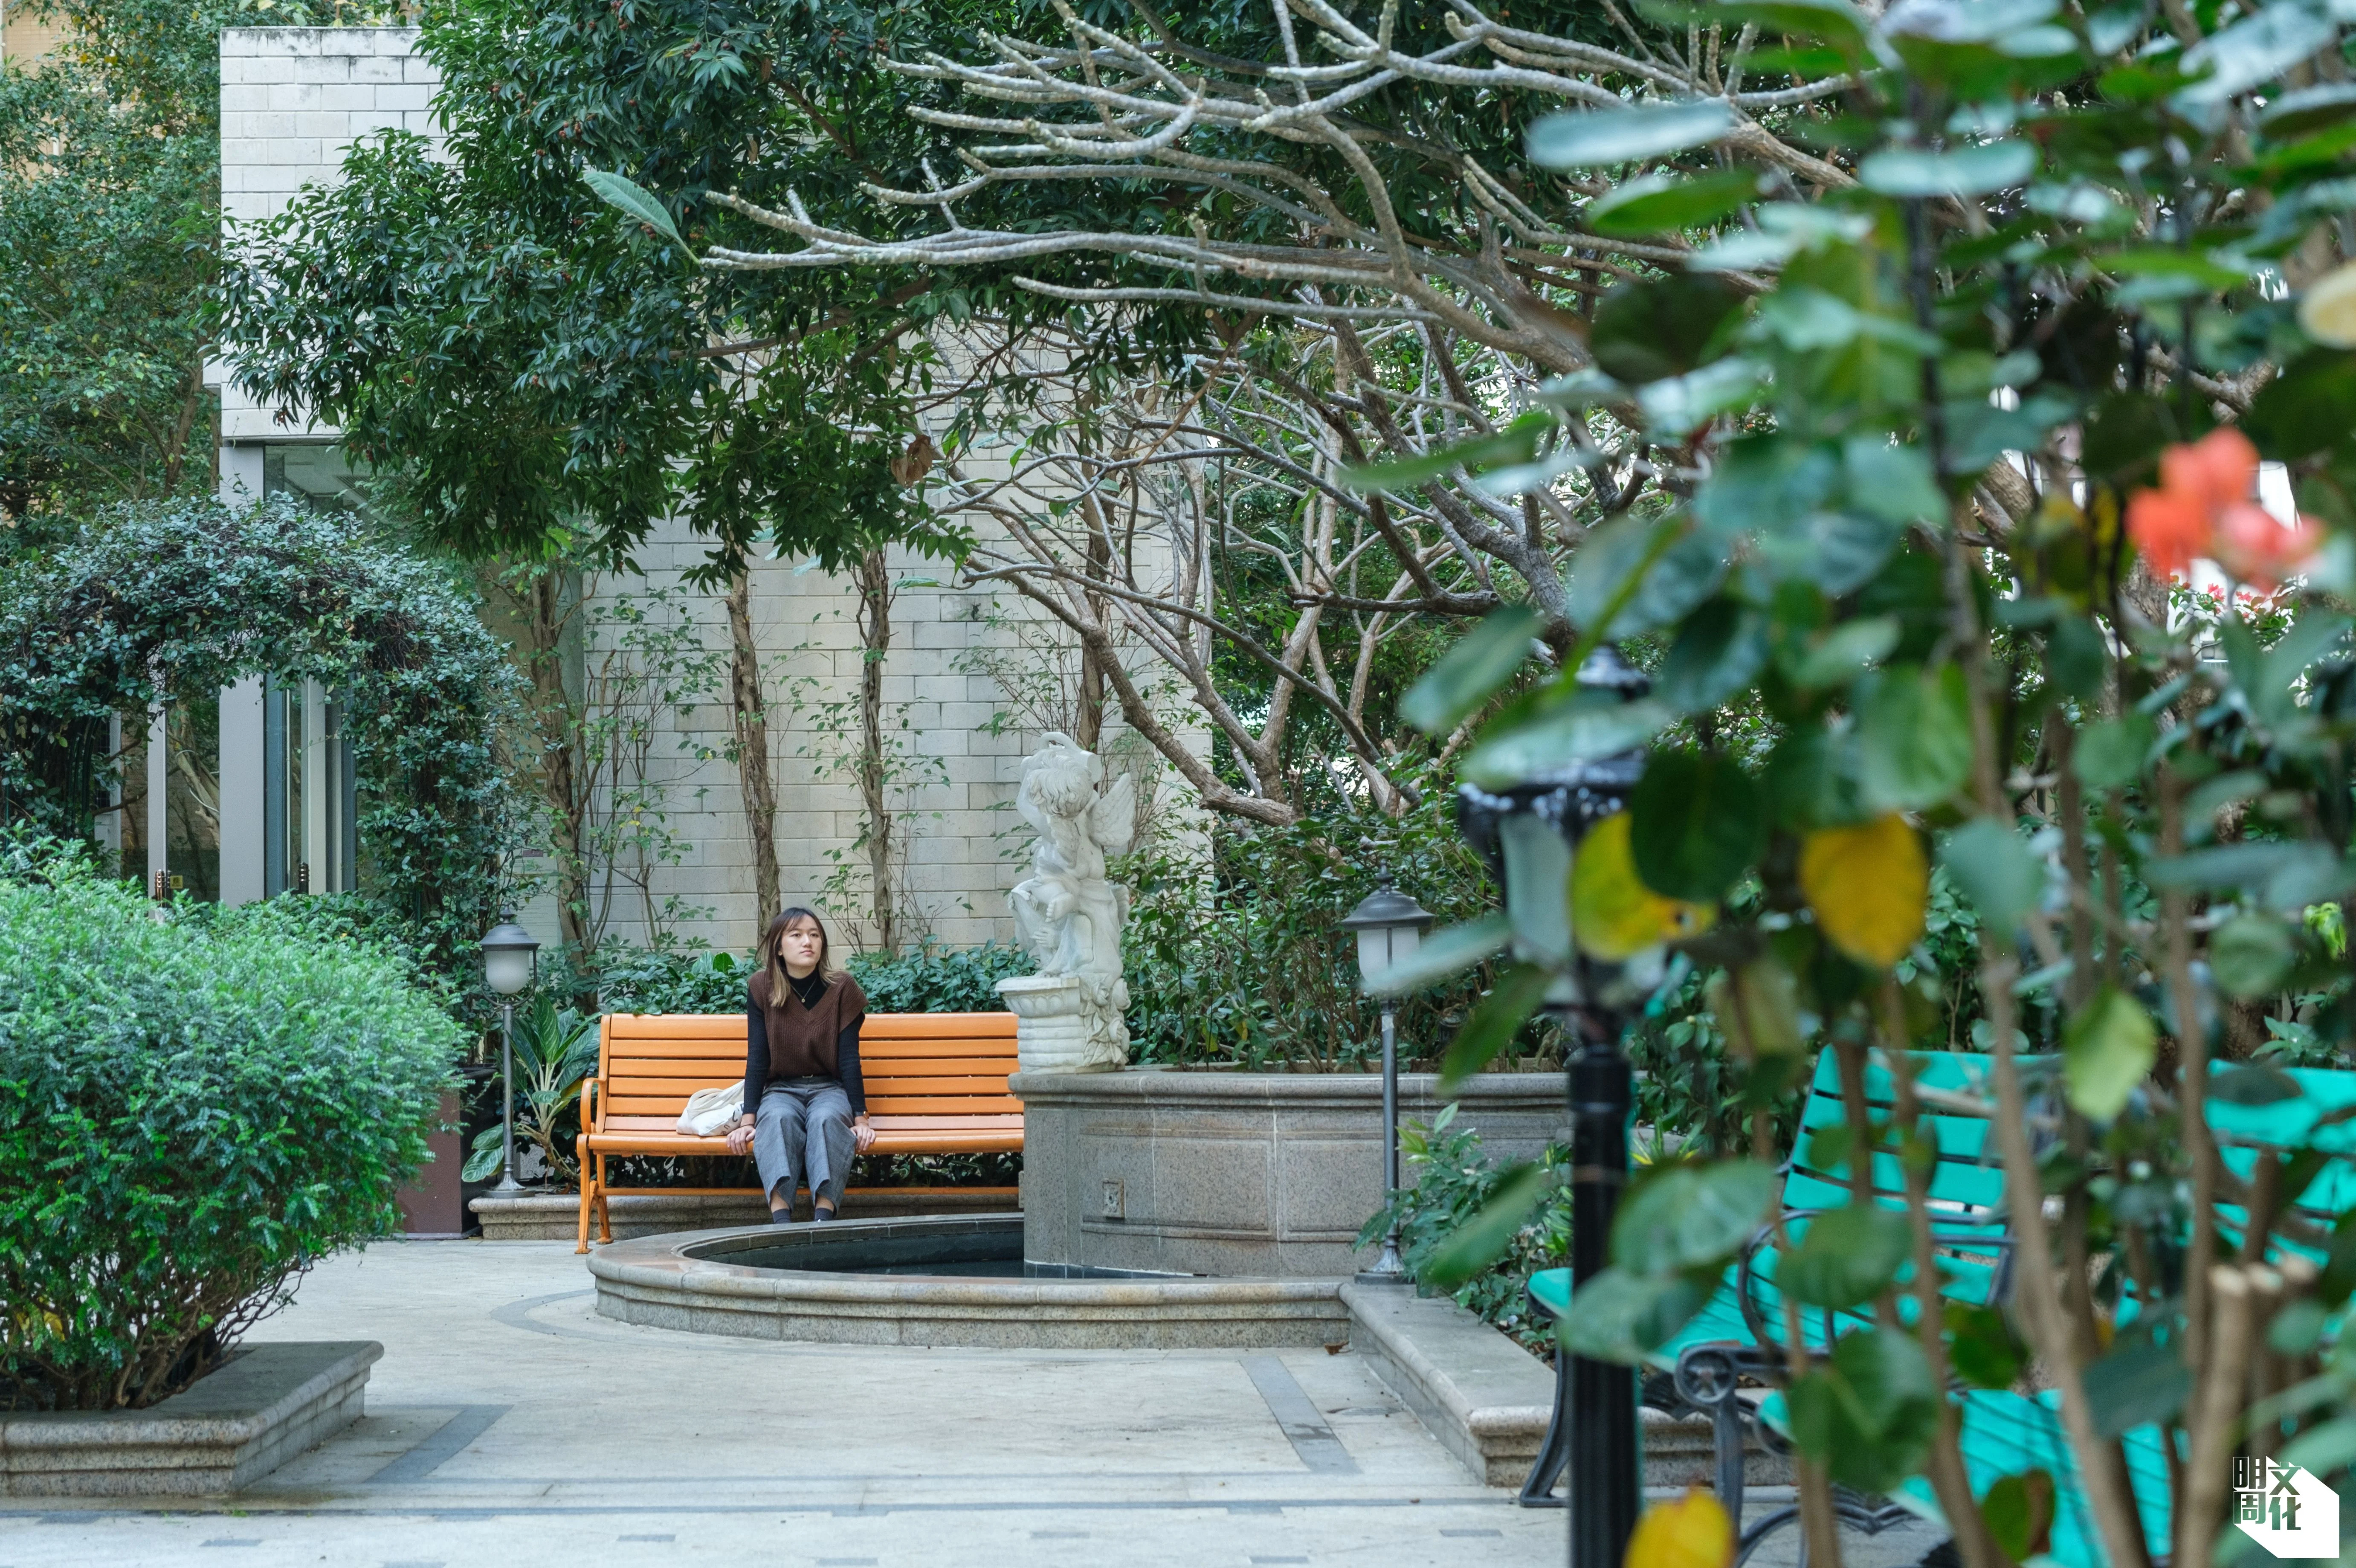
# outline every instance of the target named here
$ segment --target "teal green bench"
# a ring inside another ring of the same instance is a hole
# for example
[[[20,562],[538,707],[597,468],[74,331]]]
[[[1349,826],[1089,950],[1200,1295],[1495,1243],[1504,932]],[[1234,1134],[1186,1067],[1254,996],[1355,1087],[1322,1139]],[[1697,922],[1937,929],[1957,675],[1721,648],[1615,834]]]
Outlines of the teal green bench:
[[[1756,1235],[1704,1309],[1650,1357],[1645,1402],[1676,1413],[1706,1412],[1714,1420],[1717,1491],[1737,1520],[1741,1517],[1745,1428],[1753,1422],[1780,1436],[1782,1397],[1770,1392],[1751,1412],[1737,1391],[1743,1377],[1773,1385],[1784,1371],[1783,1303],[1772,1282],[1772,1226]],[[1984,1118],[1924,1107],[1921,1126],[1939,1150],[1930,1185],[1946,1298],[1978,1305],[2001,1300],[2008,1293],[2011,1243],[2004,1224],[2005,1180],[1986,1141],[1991,1123]],[[2100,1568],[2104,1560],[2051,1395],[1967,1389],[1960,1395],[1963,1458],[1976,1495],[2004,1476],[2040,1466],[2057,1478],[2056,1511],[2049,1554],[2067,1568]],[[2264,1146],[2317,1146],[2341,1156],[2356,1155],[2356,1073],[2294,1069],[2285,1087],[2297,1095],[2264,1105],[2211,1100],[2211,1117],[2229,1169],[2247,1176]],[[1805,1132],[1847,1122],[1836,1056],[1825,1051],[1804,1112],[1799,1151],[1787,1169],[1784,1222],[1803,1233],[1808,1217],[1852,1201],[1847,1169],[1812,1166]],[[2169,1540],[2170,1491],[2159,1433],[2149,1425],[2127,1433],[2123,1444],[2147,1540]],[[1887,1501],[1843,1496],[1837,1500],[1844,1521],[1871,1532],[1911,1515],[1942,1518],[1926,1481],[1917,1477]],[[2343,1158],[2329,1165],[2298,1197],[2297,1209],[2323,1228],[2356,1206],[2356,1163]],[[1973,1054],[1916,1053],[1917,1082],[1927,1090],[1980,1096],[1987,1058]],[[1555,1418],[1521,1498],[1526,1504],[1547,1504],[1568,1455],[1565,1383],[1558,1371]],[[1873,1322],[1866,1311],[1803,1311],[1802,1339],[1811,1352],[1826,1352],[1839,1334]],[[1569,1271],[1557,1268],[1534,1274],[1526,1290],[1534,1313],[1558,1321],[1569,1307]],[[1902,1180],[1894,1155],[1877,1154],[1871,1169],[1875,1202],[1902,1208]],[[1867,1102],[1879,1117],[1891,1112],[1890,1074],[1877,1061],[1867,1072]],[[1743,1530],[1737,1563],[1797,1512],[1784,1508]],[[1913,1322],[1917,1305],[1901,1295],[1900,1314]]]

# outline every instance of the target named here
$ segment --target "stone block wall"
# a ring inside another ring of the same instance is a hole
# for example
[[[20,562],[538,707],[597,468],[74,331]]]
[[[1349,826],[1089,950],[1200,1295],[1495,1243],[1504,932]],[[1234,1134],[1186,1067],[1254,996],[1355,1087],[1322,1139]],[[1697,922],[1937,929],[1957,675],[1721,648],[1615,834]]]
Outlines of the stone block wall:
[[[402,130],[439,141],[430,108],[440,73],[415,48],[419,30],[406,27],[240,27],[220,34],[220,93],[222,207],[225,226],[267,219],[284,210],[305,186],[334,180],[345,152],[353,143],[387,130]],[[291,430],[217,373],[222,394],[222,441],[229,446],[301,436],[331,439],[334,432],[308,424]],[[241,467],[225,463],[225,477]]]

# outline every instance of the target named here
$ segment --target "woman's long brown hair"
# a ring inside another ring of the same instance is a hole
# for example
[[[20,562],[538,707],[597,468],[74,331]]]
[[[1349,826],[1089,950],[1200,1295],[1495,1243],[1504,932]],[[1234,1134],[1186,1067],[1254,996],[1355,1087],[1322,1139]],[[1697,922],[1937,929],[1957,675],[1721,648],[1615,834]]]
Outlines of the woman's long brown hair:
[[[771,973],[773,1001],[782,1002],[788,978],[781,955],[783,935],[795,922],[805,919],[816,927],[821,941],[816,973],[831,982],[835,973],[830,965],[830,940],[823,921],[814,910],[802,907],[790,907],[783,909],[768,927],[758,944],[757,954],[760,966]]]

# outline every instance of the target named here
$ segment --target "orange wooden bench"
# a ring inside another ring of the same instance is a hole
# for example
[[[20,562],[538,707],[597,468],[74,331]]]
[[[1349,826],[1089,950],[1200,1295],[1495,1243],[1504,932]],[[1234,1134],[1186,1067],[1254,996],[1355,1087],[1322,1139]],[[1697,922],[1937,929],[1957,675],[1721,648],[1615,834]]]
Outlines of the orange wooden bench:
[[[759,1190],[755,1187],[686,1188],[615,1188],[606,1178],[607,1158],[623,1155],[724,1155],[724,1134],[705,1139],[676,1132],[678,1115],[694,1090],[743,1081],[747,1047],[747,1019],[741,1014],[712,1015],[605,1015],[601,1023],[598,1073],[584,1088],[577,1150],[582,1171],[578,1251],[587,1252],[593,1209],[601,1243],[612,1240],[606,1199],[616,1190],[711,1196]],[[1012,1013],[868,1015],[862,1028],[860,1057],[867,1110],[876,1134],[871,1155],[1020,1152],[1023,1146],[1022,1103],[1007,1092],[1007,1078],[1017,1068],[1015,1018]],[[988,1189],[1015,1205],[1017,1188]]]

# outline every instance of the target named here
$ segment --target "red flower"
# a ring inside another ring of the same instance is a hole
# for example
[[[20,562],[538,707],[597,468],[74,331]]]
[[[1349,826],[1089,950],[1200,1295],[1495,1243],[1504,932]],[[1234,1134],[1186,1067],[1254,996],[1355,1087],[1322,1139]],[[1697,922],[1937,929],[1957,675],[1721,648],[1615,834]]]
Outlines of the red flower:
[[[2287,529],[2253,501],[2259,454],[2239,430],[2223,426],[2193,444],[2170,446],[2160,457],[2161,489],[2141,490],[2129,499],[2126,521],[2129,533],[2152,571],[2162,575],[2185,576],[2196,557],[2215,559],[2238,579],[2271,590],[2312,555],[2321,542],[2320,527],[2304,515]]]

